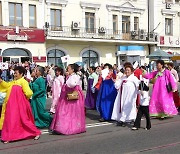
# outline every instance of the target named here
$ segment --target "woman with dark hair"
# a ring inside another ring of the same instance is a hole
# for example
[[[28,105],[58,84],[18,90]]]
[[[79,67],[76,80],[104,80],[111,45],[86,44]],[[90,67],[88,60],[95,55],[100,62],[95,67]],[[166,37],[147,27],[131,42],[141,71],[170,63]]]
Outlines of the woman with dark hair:
[[[90,70],[90,74],[88,80],[88,84],[86,96],[85,102],[85,106],[89,109],[95,109],[96,105],[96,102],[97,92],[95,88],[96,85],[98,81],[98,75],[96,73],[96,67],[92,66],[91,68],[90,66],[89,72]]]
[[[68,64],[67,70],[69,75],[67,78],[66,82],[63,86],[61,92],[60,98],[58,103],[57,105],[56,112],[53,119],[50,129],[55,132],[67,135],[76,134],[81,133],[86,131],[85,124],[85,120],[84,101],[84,96],[82,90],[80,86],[80,77],[76,74],[78,70],[78,65],[76,64],[70,64],[69,66]],[[73,93],[74,93],[75,98],[71,98],[73,97]],[[71,97],[67,97],[71,95],[72,97],[70,98]]]
[[[168,68],[172,74],[174,78],[176,83],[177,83],[177,87],[178,85],[178,83],[179,79],[177,71],[174,69],[174,64],[173,63],[169,63],[167,64]],[[175,105],[179,112],[180,112],[180,99],[178,90],[174,92],[173,93],[173,97]]]
[[[114,104],[115,99],[117,94],[117,91],[114,86],[114,81],[113,81],[116,77],[116,76],[113,72],[112,65],[111,65],[107,63],[104,66],[104,70],[102,70],[102,76],[101,74],[102,81],[99,92],[98,93],[96,104],[97,111],[100,113],[101,119],[99,119],[100,122],[107,121],[111,120],[112,112]]]
[[[117,121],[117,126],[125,126],[125,122],[130,122],[135,121],[136,117],[136,102],[138,90],[139,83],[140,83],[136,76],[133,75],[134,70],[132,66],[133,65],[126,65],[125,68],[125,76],[121,78],[116,80],[115,84],[115,88],[118,89],[118,93],[115,101],[112,115],[111,119]]]
[[[24,78],[25,69],[21,66],[17,66],[14,70],[14,80],[10,82],[6,82],[1,79],[0,80],[0,91],[3,91],[7,93],[3,106],[3,111],[1,115],[0,126],[2,130],[2,141],[4,141],[4,143],[9,143],[7,142],[13,141],[31,138],[38,139],[39,139],[40,132],[36,127],[34,123],[34,119],[32,113],[31,107],[29,101],[29,100],[33,93],[32,92],[27,81]],[[6,108],[6,113],[5,111]]]
[[[151,97],[149,109],[150,111],[150,115],[156,117],[163,119],[171,115],[175,115],[178,113],[176,108],[174,104],[173,97],[173,92],[177,90],[177,85],[170,71],[164,68],[164,64],[165,65],[163,60],[157,60],[156,64],[157,70],[157,71],[144,75],[144,78],[150,79],[155,78],[155,82],[153,86],[153,89]],[[172,89],[167,88],[168,85],[172,87]]]
[[[43,77],[42,77],[44,73],[44,68],[40,66],[36,68],[36,74],[37,78],[34,82],[30,83],[30,86],[33,92],[32,98],[31,101],[31,105],[35,121],[36,126],[39,128],[46,128],[50,126],[52,119],[52,118],[48,112],[46,110],[46,94],[45,81]]]
[[[60,97],[62,87],[64,83],[63,69],[59,67],[58,66],[55,70],[55,76],[56,76],[53,82],[52,87],[52,104],[50,109],[50,113],[53,114],[56,112],[56,107]]]

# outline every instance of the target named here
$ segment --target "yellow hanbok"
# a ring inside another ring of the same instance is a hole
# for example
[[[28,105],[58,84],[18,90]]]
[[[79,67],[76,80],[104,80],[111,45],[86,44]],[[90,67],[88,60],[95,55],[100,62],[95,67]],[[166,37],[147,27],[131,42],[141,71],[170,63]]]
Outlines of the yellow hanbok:
[[[4,120],[5,113],[7,101],[8,101],[12,86],[15,85],[20,85],[22,88],[23,92],[27,98],[27,99],[31,99],[29,98],[31,97],[33,93],[29,86],[28,82],[24,79],[24,77],[21,78],[17,80],[14,80],[10,82],[8,82],[2,81],[0,84],[0,92],[4,92],[7,93],[2,108],[0,122],[0,130],[2,130],[2,128]]]

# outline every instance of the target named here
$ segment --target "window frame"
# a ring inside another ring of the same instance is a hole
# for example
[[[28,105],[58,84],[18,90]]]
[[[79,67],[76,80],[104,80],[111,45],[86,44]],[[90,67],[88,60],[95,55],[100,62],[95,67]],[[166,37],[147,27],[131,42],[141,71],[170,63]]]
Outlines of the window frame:
[[[139,29],[139,17],[134,17],[134,31],[138,31]],[[137,29],[135,29],[135,25],[137,25]],[[135,20],[136,18],[137,20],[138,21]]]
[[[113,20],[113,34],[118,34],[118,15],[114,15],[112,16]],[[116,28],[114,30],[114,23],[115,25]],[[115,18],[114,19],[114,17],[115,17]]]
[[[87,12],[85,12],[85,29],[87,33],[95,33],[95,17],[95,13]],[[91,18],[93,18],[94,20],[94,25],[92,29],[91,28]],[[88,27],[86,27],[86,20],[88,20]]]
[[[18,3],[9,2],[9,8],[10,10],[10,5],[12,5],[13,3],[14,9],[14,23],[12,24],[10,24],[10,12],[9,15],[9,25],[12,26],[23,26],[23,16],[22,3]],[[18,5],[19,4],[21,7],[21,25],[17,25],[17,10],[16,5]]]
[[[165,18],[165,35],[173,35],[173,19],[169,18]],[[170,25],[170,32],[168,32],[169,27]],[[169,26],[169,21],[171,21],[170,24]]]
[[[51,23],[50,27],[51,25],[51,30],[60,31],[62,31],[62,10],[61,9],[57,9],[51,8],[50,11],[50,17],[51,19],[51,14],[53,10],[54,24],[53,26],[52,23],[52,18],[51,20],[50,24]],[[60,11],[60,25],[57,25],[57,21],[56,16],[57,15],[56,12],[57,12]]]
[[[130,16],[123,15],[122,18],[122,33],[130,33],[130,23],[131,25],[130,20]],[[123,20],[123,18],[127,18],[129,20]],[[125,28],[123,31],[123,23]],[[128,28],[127,30],[127,26],[128,24]]]
[[[87,50],[83,52],[82,57],[82,60],[84,63],[84,59],[88,59],[88,66],[86,67],[90,67],[91,66],[90,63],[91,65],[91,60],[95,59],[94,58],[98,61],[96,61],[99,65],[99,56],[97,52],[93,50]],[[96,57],[91,57],[91,53],[95,53]],[[83,56],[86,52],[88,52],[88,56]]]
[[[55,61],[55,64],[53,65],[58,65],[56,62],[57,62],[57,58],[58,59],[66,55],[65,52],[61,51],[63,50],[55,49],[51,49],[53,50],[49,50],[47,54],[47,61],[49,64],[49,59],[54,59]],[[59,57],[57,56],[57,52],[63,53],[62,54],[63,56]],[[51,51],[54,52],[54,56],[48,56]],[[60,64],[62,64],[61,62]]]
[[[37,14],[36,5],[32,4],[29,4],[29,27],[32,28],[36,28],[37,26]],[[33,26],[30,25],[30,6],[33,6],[34,8],[34,14],[35,16],[34,15],[35,25]]]

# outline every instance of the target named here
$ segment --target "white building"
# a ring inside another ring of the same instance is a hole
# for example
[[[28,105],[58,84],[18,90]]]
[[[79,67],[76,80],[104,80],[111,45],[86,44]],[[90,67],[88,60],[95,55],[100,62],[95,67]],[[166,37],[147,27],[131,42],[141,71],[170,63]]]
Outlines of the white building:
[[[96,65],[108,62],[112,64],[116,63],[120,64],[126,61],[133,61],[137,60],[142,64],[149,61],[147,60],[146,55],[153,51],[156,46],[163,46],[159,42],[159,36],[164,36],[164,41],[166,36],[161,24],[166,22],[163,15],[164,14],[171,9],[164,9],[165,3],[160,0],[147,0],[143,1],[133,0],[0,0],[0,24],[2,25],[0,28],[0,43],[1,55],[0,60],[5,61],[24,61],[28,59],[43,65],[54,63],[54,64],[61,65],[61,56],[70,55],[71,58],[69,63],[80,61],[83,61],[87,66]],[[173,39],[178,38],[179,27],[175,30],[175,25],[174,21],[179,21],[178,11],[179,3],[173,3],[172,6],[177,9],[173,11],[167,16],[173,18]],[[174,45],[171,49],[178,51]],[[174,18],[174,12],[176,12],[175,19]],[[158,15],[158,19],[154,17]],[[153,31],[154,33],[149,34]]]
[[[179,53],[180,55],[180,0],[150,0],[150,14],[152,15],[150,18],[150,31],[153,32],[153,31],[159,34],[159,39],[158,44],[157,46],[161,48],[163,50],[167,52],[170,52],[174,54]]]

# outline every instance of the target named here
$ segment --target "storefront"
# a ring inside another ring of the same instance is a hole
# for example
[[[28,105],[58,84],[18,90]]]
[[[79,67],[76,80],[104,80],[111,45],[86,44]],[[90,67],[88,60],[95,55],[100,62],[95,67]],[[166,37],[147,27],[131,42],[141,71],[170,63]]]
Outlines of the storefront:
[[[0,57],[0,61],[5,62],[11,62],[22,63],[26,61],[35,62],[40,65],[46,65],[46,52],[45,41],[44,30],[36,29],[20,29],[16,27],[17,28],[7,28],[3,27],[5,28],[0,28],[0,46],[1,52]]]
[[[119,65],[123,65],[126,62],[130,62],[132,63],[136,61],[141,65],[145,65],[144,64],[146,61],[146,52],[144,46],[135,46],[131,45],[133,46],[118,46],[117,56],[118,58],[118,63]]]

